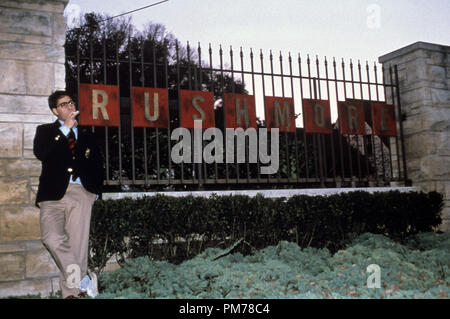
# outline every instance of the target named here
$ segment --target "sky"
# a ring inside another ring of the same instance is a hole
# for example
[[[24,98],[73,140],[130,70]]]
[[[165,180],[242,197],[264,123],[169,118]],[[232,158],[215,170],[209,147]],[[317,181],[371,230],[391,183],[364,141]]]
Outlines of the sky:
[[[161,4],[130,14],[133,24],[140,30],[147,22],[161,23],[183,43],[189,42],[195,44],[199,42],[205,47],[210,43],[214,49],[220,44],[224,47],[243,48],[244,53],[251,48],[255,51],[291,52],[293,55],[304,54],[350,59],[348,58],[367,60],[371,63],[378,61],[378,57],[419,41],[450,45],[450,0],[279,0],[170,0]],[[143,7],[162,0],[95,0],[70,0],[67,9],[77,8],[82,14],[91,11],[116,15]]]
[[[237,59],[241,47],[247,60],[251,48],[257,55],[261,50],[266,56],[272,50],[276,58],[282,52],[285,61],[289,52],[294,58],[300,55],[303,59],[308,55],[316,57],[322,62],[325,56],[330,62],[333,57],[338,61],[360,60],[363,65],[366,61],[372,66],[381,56],[419,41],[446,45],[450,45],[450,0],[274,0],[171,0],[130,14],[132,23],[141,32],[148,22],[163,24],[184,46],[188,41],[194,49],[200,43],[205,53],[210,44],[214,52],[218,52],[219,44],[223,46],[225,59],[231,46]],[[66,10],[66,16],[71,22],[76,15],[90,12],[104,13],[112,16],[124,13],[156,3],[162,0],[69,0]],[[263,114],[261,88],[256,87],[255,92],[258,117]],[[280,95],[280,83],[276,83],[276,92],[272,95]],[[332,120],[337,116],[335,109],[332,105]],[[301,117],[296,120],[301,123]],[[203,59],[207,58],[204,52]],[[236,60],[235,65],[240,66]]]

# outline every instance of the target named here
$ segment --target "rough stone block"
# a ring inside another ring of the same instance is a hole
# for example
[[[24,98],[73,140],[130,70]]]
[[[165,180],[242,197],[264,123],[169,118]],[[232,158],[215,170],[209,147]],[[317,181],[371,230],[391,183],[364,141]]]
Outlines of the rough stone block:
[[[42,95],[49,96],[53,90],[53,84],[54,80],[53,71],[53,63],[41,62],[31,62],[27,64],[25,69],[26,75],[25,79],[26,81],[26,90],[27,94],[32,95]]]
[[[64,11],[64,6],[70,1],[66,0],[59,0],[45,1],[23,0],[18,1],[16,0],[2,0],[2,6],[10,8],[19,9],[23,9],[33,11],[38,11],[55,12],[60,13]]]
[[[4,32],[20,34],[37,35],[44,36],[42,35],[51,36],[52,32],[52,22],[51,13],[42,12],[36,11],[26,11],[4,8],[0,12],[0,28]]]
[[[0,93],[21,94],[26,94],[25,67],[26,63],[22,61],[6,60],[0,60]]]
[[[48,106],[47,97],[45,96],[32,96],[16,95],[12,95],[0,94],[0,112],[3,113],[26,114],[49,114],[50,111]]]
[[[407,87],[408,87],[413,84],[420,81],[428,80],[427,73],[427,68],[426,61],[424,58],[414,59],[414,63],[410,63],[406,64],[405,75],[406,75],[406,79],[405,83],[402,84]]]
[[[37,251],[44,250],[46,249],[41,240],[28,240],[30,241],[25,241],[23,242],[25,246],[27,251]]]
[[[31,278],[53,276],[58,276],[58,269],[56,265],[50,255],[46,249],[39,249],[41,250],[28,251],[26,254],[26,278]]]
[[[0,60],[0,93],[17,94],[40,95],[48,96],[51,92],[53,88],[54,77],[53,72],[53,63],[33,61],[3,60]]]
[[[0,177],[0,205],[26,204],[28,204],[28,178]]]
[[[448,180],[446,181],[437,181],[436,184],[436,191],[444,195],[444,199],[449,200],[450,200],[450,181]]]
[[[39,181],[39,177],[30,177],[30,203],[34,205],[36,198],[37,191],[38,189]]]
[[[417,180],[418,176],[420,175],[420,171],[410,171],[408,168],[408,178],[409,178],[414,181]],[[414,185],[418,186],[415,184],[414,184]]]
[[[40,231],[39,210],[35,207],[30,206],[28,207],[2,207],[0,210],[0,241],[36,240],[41,239]]]
[[[426,59],[427,64],[436,65],[445,65],[447,61],[446,60],[447,54],[444,52],[432,51],[428,51],[427,54],[427,61]]]
[[[30,185],[33,186],[38,186],[39,184],[39,177],[30,177]]]
[[[419,134],[423,132],[422,123],[422,119],[420,114],[408,114],[406,119],[407,120],[403,122],[403,128],[404,136],[407,138],[411,137],[412,135]]]
[[[450,176],[450,157],[446,157],[434,155],[429,155],[421,159],[421,170],[424,175],[424,179],[448,179]]]
[[[22,156],[23,139],[22,134],[23,136],[23,129],[21,125],[14,124],[8,123],[0,123],[0,135],[1,139],[0,152],[0,157],[18,157]]]
[[[407,159],[425,156],[432,154],[436,151],[437,145],[433,142],[437,136],[431,132],[422,132],[420,133],[414,134],[408,137],[407,141],[405,144],[405,151]]]
[[[3,113],[5,114],[0,114],[0,121],[4,122],[19,123],[47,123],[52,122],[53,116],[49,114],[21,114]]]
[[[9,42],[0,42],[0,59],[22,60],[50,62],[54,63],[56,62],[61,63],[65,63],[65,57],[64,50],[61,50],[61,48],[51,45],[13,42],[7,41]]]
[[[427,79],[432,82],[434,87],[442,88],[446,88],[446,70],[445,66],[435,65],[428,65],[427,68]]]
[[[0,39],[3,41],[18,42],[36,44],[43,45],[52,44],[52,38],[48,36],[31,35],[23,34],[14,34],[10,33],[0,32]]]
[[[450,121],[450,113],[449,109],[438,107],[424,107],[421,114],[422,125],[422,129],[433,131],[442,131],[448,129]]]
[[[450,156],[450,130],[448,127],[445,131],[436,133],[436,143],[437,147],[436,154],[440,156]]]
[[[409,114],[409,110],[418,107],[420,108],[424,105],[431,105],[432,102],[431,97],[430,89],[427,87],[419,87],[421,88],[405,89],[402,90],[401,99],[401,103],[402,111],[406,112],[406,114]]]
[[[431,98],[433,105],[443,105],[450,106],[450,92],[447,88],[443,89],[435,88],[431,88],[430,90]]]
[[[32,149],[24,149],[23,157],[26,159],[34,159],[35,157]]]
[[[25,244],[21,243],[14,243],[2,242],[4,243],[0,243],[0,254],[5,253],[18,253],[22,252],[27,249],[26,248]]]
[[[36,132],[36,127],[40,124],[30,123],[31,124],[25,123],[24,126],[24,149],[33,149],[33,142]]]
[[[54,14],[53,15],[53,26],[52,24],[53,30],[53,44],[56,46],[62,47],[64,45],[65,41],[65,36],[66,22],[64,16],[60,14],[56,13]]]
[[[25,278],[25,260],[23,254],[18,254],[6,253],[4,254],[0,254],[0,281],[7,281],[20,280]]]
[[[5,177],[22,177],[35,176],[39,176],[41,171],[41,162],[36,159],[0,159],[0,176]]]
[[[438,132],[442,132],[449,131],[450,124],[450,113],[447,108],[443,107],[431,106],[422,106],[419,110],[418,108],[419,113],[413,114],[407,114],[406,119],[403,123],[403,127],[405,136],[409,138],[412,134],[421,134],[425,131]]]
[[[30,203],[33,204],[35,203],[38,187],[39,186],[31,186],[30,195]]]
[[[54,280],[54,279],[49,278],[47,279],[41,279],[27,280],[7,282],[0,282],[0,297],[18,296],[31,295],[36,295],[40,294],[42,298],[56,293],[57,289],[59,290],[59,288]]]
[[[65,65],[63,64],[56,64],[54,65],[55,71],[54,77],[55,79],[55,89],[57,89],[64,90],[66,86],[65,77],[66,76],[65,71]]]
[[[5,7],[17,9],[24,9],[32,11],[40,11],[51,12],[62,13],[64,9],[65,4],[67,4],[69,0],[61,0],[45,1],[23,0],[19,1],[15,0],[2,0],[2,6]]]

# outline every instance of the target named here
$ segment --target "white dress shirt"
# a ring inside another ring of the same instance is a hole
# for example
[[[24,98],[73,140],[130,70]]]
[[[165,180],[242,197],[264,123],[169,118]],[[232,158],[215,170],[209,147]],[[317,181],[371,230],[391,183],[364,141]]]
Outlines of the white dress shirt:
[[[61,126],[59,128],[62,133],[67,137],[70,132],[70,128],[66,127],[63,121],[59,120],[59,121],[61,124]],[[72,179],[72,174],[69,181],[70,183],[79,184],[81,185],[81,181],[79,177],[74,181]],[[78,139],[78,131],[77,127],[74,126],[72,129],[74,132],[76,140]]]

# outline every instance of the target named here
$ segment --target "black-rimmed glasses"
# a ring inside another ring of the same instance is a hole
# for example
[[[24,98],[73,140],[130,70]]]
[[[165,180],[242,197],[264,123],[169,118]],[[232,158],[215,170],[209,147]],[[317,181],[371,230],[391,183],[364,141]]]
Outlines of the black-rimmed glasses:
[[[63,102],[56,106],[60,107],[59,106],[63,108],[66,108],[70,106],[68,105],[75,106],[75,102],[72,100],[71,100],[67,102]]]

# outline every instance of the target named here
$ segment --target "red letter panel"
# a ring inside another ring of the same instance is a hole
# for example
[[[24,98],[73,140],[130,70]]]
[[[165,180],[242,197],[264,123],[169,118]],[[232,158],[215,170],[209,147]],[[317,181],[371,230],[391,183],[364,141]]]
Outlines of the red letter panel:
[[[279,128],[279,132],[295,132],[295,122],[294,103],[292,98],[273,97],[265,96],[265,113],[266,125],[268,132],[272,128]]]
[[[331,115],[329,101],[327,100],[303,99],[303,107],[305,119],[305,129],[306,133],[323,133],[328,134],[332,133],[331,120]]]
[[[338,102],[338,110],[340,130],[341,134],[366,135],[365,124],[365,119],[363,101],[346,101],[344,102]]]
[[[181,90],[180,93],[181,117],[180,126],[186,128],[194,128],[194,120],[202,120],[202,129],[214,127],[214,98],[212,92],[195,91],[187,90]]]
[[[132,87],[132,94],[133,118],[133,126],[136,127],[164,128],[168,128],[169,111],[168,96],[168,89],[138,87]]]
[[[225,116],[226,128],[238,128],[240,127],[244,129],[251,127],[256,129],[256,116],[255,99],[253,95],[236,94],[226,93],[224,94],[225,108]]]
[[[80,103],[79,107],[80,111],[80,124],[87,126],[119,126],[119,114],[118,91],[118,87],[109,85],[85,84],[80,84]]]
[[[371,102],[372,110],[373,130],[375,135],[390,136],[396,136],[397,134],[394,105],[391,105],[384,103]]]

